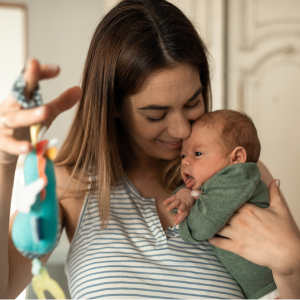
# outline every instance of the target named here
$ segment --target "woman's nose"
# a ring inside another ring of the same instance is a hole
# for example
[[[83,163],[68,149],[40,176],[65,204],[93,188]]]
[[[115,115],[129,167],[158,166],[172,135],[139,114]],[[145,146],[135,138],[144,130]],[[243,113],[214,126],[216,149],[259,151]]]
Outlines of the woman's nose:
[[[191,132],[191,126],[190,122],[192,122],[186,118],[182,115],[175,117],[170,120],[171,123],[169,124],[168,128],[168,132],[172,137],[180,139],[186,139],[190,136]]]

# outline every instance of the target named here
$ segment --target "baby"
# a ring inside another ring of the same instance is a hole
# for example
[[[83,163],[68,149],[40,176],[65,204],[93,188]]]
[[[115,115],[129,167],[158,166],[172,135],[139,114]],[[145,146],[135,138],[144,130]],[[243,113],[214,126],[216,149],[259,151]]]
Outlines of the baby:
[[[181,153],[181,174],[185,184],[176,190],[171,197],[164,201],[165,205],[169,204],[167,211],[177,208],[179,212],[175,216],[175,225],[179,224],[181,238],[187,242],[193,243],[203,240],[212,238],[220,229],[224,227],[235,211],[247,201],[265,209],[269,205],[268,187],[260,180],[260,173],[256,163],[260,153],[260,144],[255,126],[249,117],[244,114],[230,110],[220,110],[206,114],[192,125],[192,132],[189,138],[183,141],[183,145]],[[272,295],[278,296],[275,283],[270,268],[259,266],[235,254],[211,245],[216,255],[242,288],[247,299],[257,299],[275,291]],[[180,189],[185,187],[193,190],[198,189],[200,193],[196,201],[191,197],[187,199],[175,194]]]

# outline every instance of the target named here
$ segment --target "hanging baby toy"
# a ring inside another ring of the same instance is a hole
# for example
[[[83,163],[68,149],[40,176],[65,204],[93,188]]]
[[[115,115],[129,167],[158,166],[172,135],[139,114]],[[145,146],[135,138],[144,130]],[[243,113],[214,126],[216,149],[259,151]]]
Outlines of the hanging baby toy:
[[[57,139],[47,140],[43,140],[43,135],[47,129],[38,124],[30,127],[30,131],[32,146],[32,151],[26,155],[19,156],[18,167],[20,170],[20,174],[16,189],[16,196],[18,213],[14,221],[12,229],[12,239],[15,246],[22,255],[32,260],[32,267],[31,271],[34,276],[32,280],[32,285],[35,292],[39,299],[46,299],[43,291],[47,290],[57,299],[65,299],[65,295],[59,285],[54,280],[50,278],[46,269],[42,264],[39,258],[51,252],[58,242],[60,235],[60,230],[59,209],[56,194],[56,185],[53,161],[56,154],[56,149],[52,146],[57,143]],[[22,73],[12,88],[12,95],[23,108],[33,108],[42,105],[42,98],[38,85],[35,89],[30,100],[27,99],[24,94],[24,89],[26,85],[25,79]]]

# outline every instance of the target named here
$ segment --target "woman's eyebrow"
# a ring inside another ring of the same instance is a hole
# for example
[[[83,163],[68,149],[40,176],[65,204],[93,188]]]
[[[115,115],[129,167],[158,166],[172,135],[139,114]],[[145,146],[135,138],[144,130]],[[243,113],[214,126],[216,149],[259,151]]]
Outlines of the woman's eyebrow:
[[[139,108],[139,110],[165,110],[170,109],[170,106],[153,105],[149,105],[144,107]],[[202,93],[203,89],[202,85],[194,94],[186,103],[188,103],[192,101],[201,93]]]

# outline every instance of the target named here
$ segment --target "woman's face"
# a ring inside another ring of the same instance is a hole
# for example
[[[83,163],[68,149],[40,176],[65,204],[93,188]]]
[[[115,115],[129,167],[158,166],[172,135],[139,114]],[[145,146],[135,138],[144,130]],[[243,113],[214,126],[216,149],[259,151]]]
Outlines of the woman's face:
[[[179,156],[182,144],[182,140],[188,138],[191,132],[191,127],[190,123],[194,121],[204,114],[205,108],[202,93],[202,87],[198,71],[193,66],[183,63],[172,69],[164,69],[153,72],[146,80],[142,89],[139,93],[128,97],[124,100],[119,114],[122,124],[126,131],[127,137],[135,156],[140,157],[148,156],[159,159],[171,160]]]

